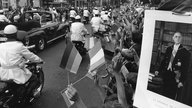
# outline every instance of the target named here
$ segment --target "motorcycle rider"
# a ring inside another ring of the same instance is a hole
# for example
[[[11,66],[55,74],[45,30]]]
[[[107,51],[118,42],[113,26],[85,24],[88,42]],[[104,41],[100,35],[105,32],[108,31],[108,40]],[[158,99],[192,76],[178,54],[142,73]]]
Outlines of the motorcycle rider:
[[[100,11],[96,12],[94,17],[92,18],[90,22],[92,27],[93,33],[94,33],[98,32],[101,24],[102,24],[102,20],[100,16],[99,17],[99,12]]]
[[[1,52],[0,53],[0,80],[3,81],[12,81],[17,85],[22,85],[27,83],[29,88],[27,90],[26,97],[29,95],[33,95],[31,94],[27,94],[33,90],[39,83],[39,82],[36,76],[31,73],[25,66],[26,60],[28,60],[32,62],[42,62],[42,59],[38,57],[38,56],[31,52],[24,46],[22,42],[18,41],[17,36],[17,27],[13,25],[7,25],[4,29],[4,33],[7,38],[7,41],[3,43],[0,44],[0,48]],[[15,91],[17,91],[16,88]],[[19,94],[17,93],[16,93],[17,95]]]
[[[85,6],[83,13],[84,18],[87,23],[89,22],[89,17],[90,13],[86,7]]]
[[[74,8],[75,7],[71,7],[71,9],[69,13],[70,17],[70,19],[73,23],[75,21],[75,17],[77,14]]]
[[[71,29],[70,27],[71,34],[71,38],[70,36],[72,42],[73,41],[82,41],[83,42],[85,40],[84,37],[85,34],[89,34],[87,28],[86,30],[85,25],[81,22],[81,18],[78,14],[75,18],[75,22],[71,24]]]

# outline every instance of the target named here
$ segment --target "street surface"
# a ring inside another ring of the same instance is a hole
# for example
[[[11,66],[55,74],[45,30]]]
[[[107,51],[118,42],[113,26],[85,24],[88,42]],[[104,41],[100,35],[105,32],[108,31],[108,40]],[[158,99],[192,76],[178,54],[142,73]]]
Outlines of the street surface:
[[[44,72],[45,76],[45,83],[42,94],[39,99],[36,99],[32,105],[29,105],[25,107],[28,108],[67,108],[67,107],[63,98],[60,92],[67,87],[67,71],[59,67],[62,56],[64,51],[63,46],[64,48],[65,43],[64,39],[60,39],[55,42],[47,46],[49,47],[44,50],[36,55],[40,56],[45,62],[46,63],[42,65],[43,67]],[[87,77],[86,78],[82,80],[74,86],[77,89],[80,96],[86,105],[90,108],[101,108],[102,102],[99,96],[99,93],[96,91],[95,86],[93,81]],[[79,70],[77,74],[70,73],[70,82],[72,83],[76,81],[82,77],[87,73],[88,70],[89,58],[87,54],[83,59],[79,68]],[[87,25],[88,30],[90,31],[90,25]]]

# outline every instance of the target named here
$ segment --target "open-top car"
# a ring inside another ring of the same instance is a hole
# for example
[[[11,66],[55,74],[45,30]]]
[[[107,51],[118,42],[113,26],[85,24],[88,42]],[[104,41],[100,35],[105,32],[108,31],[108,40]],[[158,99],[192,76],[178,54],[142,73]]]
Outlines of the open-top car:
[[[25,13],[21,15],[20,19],[16,23],[12,23],[10,24],[16,25],[19,31],[18,33],[18,37],[26,46],[30,48],[34,48],[38,50],[43,50],[46,46],[49,43],[59,38],[65,37],[66,35],[69,31],[69,26],[67,22],[65,23],[60,22],[56,20],[54,13],[53,13],[46,11],[26,11]],[[3,37],[3,33],[1,30],[0,35],[0,41],[5,41],[6,39],[7,38]],[[9,23],[3,23],[3,26],[5,26]],[[2,26],[1,28],[3,28]]]

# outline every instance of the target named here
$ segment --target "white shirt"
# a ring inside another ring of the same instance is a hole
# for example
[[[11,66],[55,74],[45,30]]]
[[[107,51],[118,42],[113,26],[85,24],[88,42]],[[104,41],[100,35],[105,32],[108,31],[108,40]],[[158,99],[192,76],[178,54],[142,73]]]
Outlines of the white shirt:
[[[88,10],[84,10],[83,12],[83,16],[88,17],[90,13],[89,12]]]
[[[29,79],[31,77],[32,73],[26,68],[25,67],[21,68],[20,65],[24,63],[26,59],[31,61],[34,62],[40,62],[41,60],[40,58],[31,52],[20,42],[14,41],[12,41],[10,42],[1,43],[0,46],[0,65],[1,63],[0,72],[0,79],[4,81],[11,80],[18,84],[22,84],[26,83]]]
[[[181,44],[176,44],[178,45],[174,44],[172,53],[173,57],[175,57],[180,45]],[[172,70],[172,65],[171,60],[170,60],[167,70]]]
[[[75,10],[71,10],[70,13],[70,17],[76,18],[75,17],[77,14]]]
[[[71,24],[71,29],[70,27],[71,35],[71,41],[84,41],[84,39],[83,35],[86,31],[87,34],[88,32],[83,23],[79,22],[75,22]]]
[[[101,19],[104,21],[109,21],[109,18],[107,14],[105,14],[101,16]]]
[[[10,22],[8,18],[4,15],[1,14],[0,17],[0,22]]]
[[[95,14],[99,14],[99,10],[95,10],[94,8],[93,12],[93,16],[95,16]]]
[[[101,15],[105,15],[105,11],[101,11],[100,15],[103,16]]]
[[[102,24],[102,19],[99,17],[93,17],[91,20],[91,21],[93,32],[97,32],[99,29],[101,22]]]

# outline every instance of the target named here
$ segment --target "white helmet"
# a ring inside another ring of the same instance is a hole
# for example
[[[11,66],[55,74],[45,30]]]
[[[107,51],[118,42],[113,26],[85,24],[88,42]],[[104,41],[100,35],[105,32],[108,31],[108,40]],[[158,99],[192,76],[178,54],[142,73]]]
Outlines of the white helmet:
[[[7,25],[4,29],[4,34],[12,34],[17,33],[17,27],[13,25]]]
[[[18,21],[20,19],[20,15],[15,15],[17,16],[14,16],[13,20],[14,18],[14,21]]]
[[[3,12],[4,14],[4,10],[0,10],[1,15]]]
[[[80,19],[82,18],[78,15],[74,18],[76,19]]]

